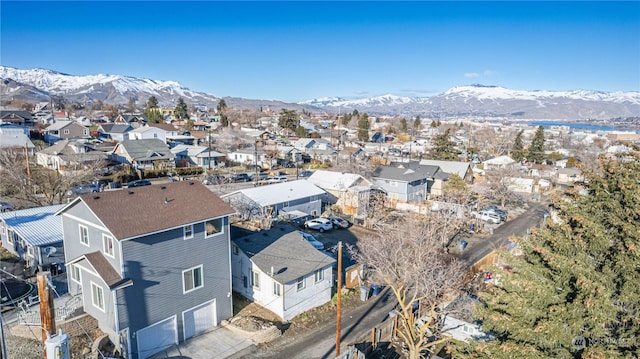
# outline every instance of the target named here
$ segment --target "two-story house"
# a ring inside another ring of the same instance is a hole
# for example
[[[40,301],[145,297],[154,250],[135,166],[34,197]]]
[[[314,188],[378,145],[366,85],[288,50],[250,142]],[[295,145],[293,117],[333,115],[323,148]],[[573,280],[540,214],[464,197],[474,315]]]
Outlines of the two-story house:
[[[36,160],[37,164],[43,167],[56,170],[63,174],[73,174],[79,171],[85,171],[87,167],[100,167],[107,163],[107,153],[102,151],[93,150],[91,146],[83,141],[73,141],[63,140],[55,143],[51,146],[44,149],[36,153]]]
[[[196,335],[232,316],[229,216],[234,210],[199,182],[183,181],[79,196],[57,213],[62,219],[70,294],[82,296],[85,312],[97,319],[100,329],[107,334],[122,354],[129,359],[143,359]]]
[[[79,139],[83,139],[90,138],[90,134],[88,128],[74,121],[66,120],[58,120],[48,127],[43,130],[44,138],[47,143],[52,143],[61,140]]]
[[[392,163],[389,165],[380,166],[375,169],[372,174],[373,184],[387,193],[387,197],[393,200],[405,202],[421,202],[427,199],[428,194],[433,193],[439,195],[441,192],[445,175],[438,166],[420,165],[416,163],[407,163]]]
[[[333,284],[333,266],[335,259],[313,247],[300,233],[290,226],[281,226],[246,236],[233,239],[231,259],[234,291],[270,310],[286,322],[301,313],[324,304],[330,301]]]
[[[196,166],[205,169],[217,167],[224,162],[225,155],[219,152],[214,151],[207,147],[190,145],[178,145],[170,149],[170,150],[175,156],[176,167],[191,167]]]
[[[99,125],[97,130],[99,138],[103,140],[108,140],[120,142],[126,139],[130,139],[128,133],[134,128],[128,124],[122,123],[103,123]]]
[[[329,194],[326,197],[326,202],[339,208],[343,214],[353,216],[357,218],[363,218],[368,208],[372,183],[368,180],[358,174],[323,170],[317,170],[310,176],[306,180],[324,190]]]
[[[147,126],[141,126],[136,128],[129,132],[129,139],[133,140],[150,139],[157,139],[161,140],[167,144],[167,132],[163,129],[155,127]]]

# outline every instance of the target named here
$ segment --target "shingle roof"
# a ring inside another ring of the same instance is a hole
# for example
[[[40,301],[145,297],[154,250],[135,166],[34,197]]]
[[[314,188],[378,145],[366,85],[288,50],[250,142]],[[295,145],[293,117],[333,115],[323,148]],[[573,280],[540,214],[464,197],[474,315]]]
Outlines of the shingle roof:
[[[159,139],[141,139],[139,140],[124,140],[119,144],[124,147],[127,153],[135,160],[141,161],[142,160],[150,160],[173,159],[174,155],[170,151],[168,145],[163,141]],[[157,153],[161,156],[152,156],[153,153]]]
[[[58,213],[63,213],[67,208],[77,205],[81,200],[95,214],[105,227],[119,240],[125,239],[181,226],[227,215],[234,213],[233,209],[201,183],[193,181],[182,181],[172,183],[147,186],[82,195]]]
[[[0,219],[13,229],[15,232],[29,244],[35,246],[45,246],[60,242],[63,240],[62,222],[60,217],[53,215],[65,205],[53,205],[51,206],[39,207],[8,212],[0,212]]]
[[[387,166],[378,166],[373,172],[372,177],[376,178],[396,180],[406,182],[412,182],[417,180],[434,178],[440,169],[438,166],[420,165],[416,163],[393,163]]]
[[[432,160],[421,160],[420,163],[422,165],[429,165],[438,166],[443,171],[450,174],[456,174],[462,178],[464,178],[472,163],[466,162],[454,161]]]
[[[234,243],[265,273],[270,273],[273,266],[273,278],[281,283],[287,283],[316,270],[333,264],[336,260],[323,252],[316,249],[297,232],[292,226],[280,226],[267,231],[260,232],[244,237],[233,239]]]
[[[99,251],[95,252],[89,253],[83,255],[83,256],[95,270],[97,273],[109,287],[112,289],[121,285],[131,283],[131,279],[125,279],[120,276],[113,267]]]
[[[129,124],[115,123],[108,123],[106,124],[102,124],[101,127],[105,134],[106,133],[125,133],[134,129]]]
[[[70,120],[57,120],[55,123],[49,126],[44,130],[47,131],[58,130],[62,129],[67,126],[71,125],[74,122]]]

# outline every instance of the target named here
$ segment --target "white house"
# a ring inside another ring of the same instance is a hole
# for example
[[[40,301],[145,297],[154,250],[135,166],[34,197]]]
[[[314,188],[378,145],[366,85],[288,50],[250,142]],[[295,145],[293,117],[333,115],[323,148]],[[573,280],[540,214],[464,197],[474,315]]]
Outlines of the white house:
[[[496,157],[492,159],[487,160],[483,162],[484,168],[485,170],[500,169],[515,167],[518,163],[510,157],[505,155],[502,156]]]
[[[326,201],[339,207],[343,214],[352,215],[358,218],[364,216],[369,204],[370,192],[372,185],[370,181],[358,174],[321,170],[317,170],[306,180],[309,182],[326,191],[328,194]]]
[[[133,140],[148,139],[159,139],[166,143],[167,143],[167,131],[163,129],[155,127],[147,126],[143,126],[134,129],[129,132],[129,139]]]
[[[234,239],[231,250],[232,276],[232,286],[233,290],[278,315],[282,320],[287,321],[306,311],[330,302],[333,283],[332,268],[335,260],[324,252],[317,250],[292,227],[284,226]]]

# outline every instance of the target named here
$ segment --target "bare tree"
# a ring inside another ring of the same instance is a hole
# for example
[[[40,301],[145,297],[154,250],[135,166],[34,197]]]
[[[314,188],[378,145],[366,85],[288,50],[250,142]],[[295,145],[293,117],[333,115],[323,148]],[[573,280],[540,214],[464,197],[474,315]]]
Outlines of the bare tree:
[[[504,206],[508,203],[517,203],[522,200],[522,196],[514,191],[510,188],[510,181],[507,179],[521,177],[522,173],[514,166],[510,166],[508,167],[488,170],[485,175],[489,189],[488,193],[485,196],[488,200],[500,202],[501,206]]]
[[[446,340],[441,337],[441,316],[443,312],[442,303],[460,291],[463,287],[464,267],[462,263],[448,254],[441,248],[439,231],[443,231],[442,221],[447,218],[417,216],[412,218],[402,219],[395,222],[392,228],[385,229],[381,235],[366,237],[359,241],[357,249],[349,245],[348,250],[358,262],[372,269],[373,275],[390,287],[398,302],[398,333],[408,358],[413,359],[420,358],[423,351],[433,351],[437,345]],[[421,310],[415,311],[415,303],[419,303]]]

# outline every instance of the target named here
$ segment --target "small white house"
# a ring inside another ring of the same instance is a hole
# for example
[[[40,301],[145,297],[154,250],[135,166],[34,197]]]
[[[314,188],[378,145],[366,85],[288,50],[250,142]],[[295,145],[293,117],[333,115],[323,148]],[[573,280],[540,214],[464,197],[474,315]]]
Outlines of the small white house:
[[[233,239],[231,247],[232,279],[233,290],[276,314],[284,321],[288,321],[300,314],[330,301],[333,283],[333,266],[335,259],[316,249],[293,228],[288,226],[284,226]]]
[[[166,143],[167,143],[167,132],[163,129],[155,127],[147,126],[142,126],[135,129],[129,132],[129,139],[135,140],[148,139],[159,139]]]

